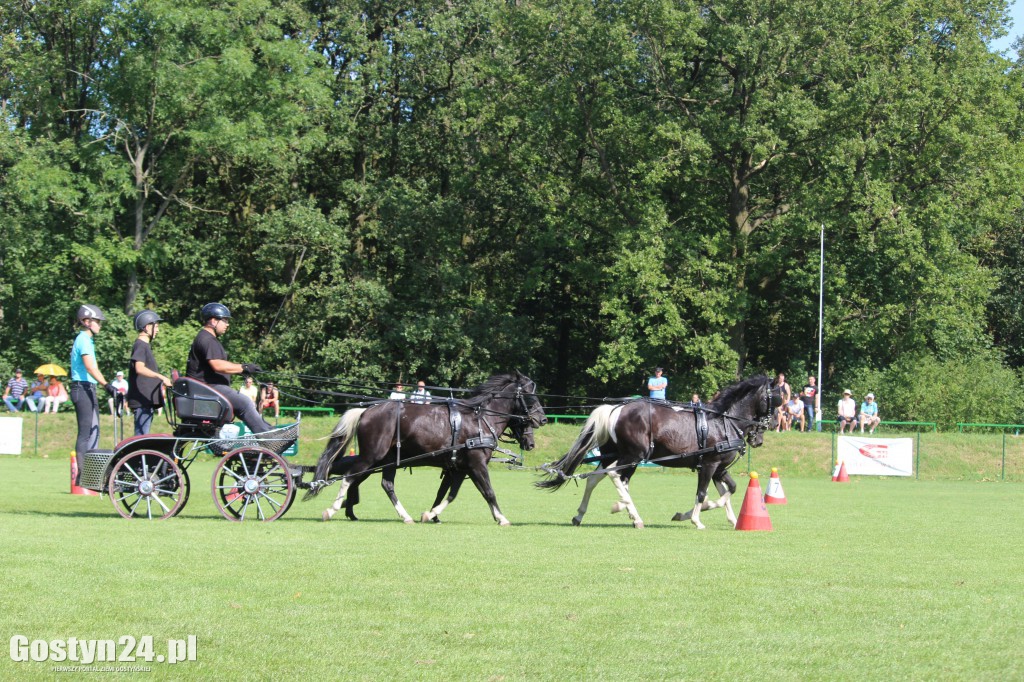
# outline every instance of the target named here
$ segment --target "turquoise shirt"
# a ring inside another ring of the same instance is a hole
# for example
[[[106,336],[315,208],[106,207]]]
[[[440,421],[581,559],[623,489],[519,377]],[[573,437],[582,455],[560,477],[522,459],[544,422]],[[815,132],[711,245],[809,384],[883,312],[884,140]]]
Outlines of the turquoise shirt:
[[[664,400],[666,396],[666,390],[668,382],[667,378],[663,376],[663,377],[649,377],[650,398]]]
[[[88,332],[83,330],[76,338],[72,348],[70,359],[72,381],[87,381],[94,384],[98,383],[88,372],[84,363],[83,356],[90,355],[95,358],[95,348],[93,338]]]
[[[861,405],[861,414],[869,416],[876,416],[878,412],[877,402],[872,401],[871,403],[864,401]]]

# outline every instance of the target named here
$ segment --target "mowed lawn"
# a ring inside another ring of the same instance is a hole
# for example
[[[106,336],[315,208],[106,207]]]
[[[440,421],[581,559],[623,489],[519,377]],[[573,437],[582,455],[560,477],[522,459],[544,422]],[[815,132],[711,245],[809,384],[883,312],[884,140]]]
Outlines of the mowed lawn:
[[[789,505],[770,507],[773,532],[734,532],[719,509],[704,513],[707,531],[668,521],[673,513],[692,507],[695,475],[641,470],[630,487],[648,528],[635,531],[624,514],[608,514],[615,497],[608,481],[598,487],[583,527],[570,526],[583,489],[573,484],[551,494],[532,489],[535,474],[492,468],[498,498],[513,527],[497,527],[476,490],[468,482],[439,525],[402,525],[373,477],[364,488],[359,522],[318,520],[338,486],[310,502],[298,501],[284,518],[271,524],[232,524],[216,514],[208,491],[213,458],[201,458],[192,467],[193,497],[179,518],[158,523],[117,517],[108,499],[69,496],[66,460],[0,457],[0,630],[6,643],[16,634],[31,640],[153,638],[155,655],[167,640],[197,636],[197,660],[175,664],[135,661],[152,672],[120,675],[118,679],[503,680],[889,680],[1003,680],[1024,678],[1024,485],[855,478],[850,484],[782,476]],[[396,485],[405,507],[416,516],[430,505],[438,483],[436,469],[399,474]],[[0,656],[0,679],[50,679],[57,675],[53,662],[16,662]],[[744,477],[736,503],[737,512],[748,481]]]

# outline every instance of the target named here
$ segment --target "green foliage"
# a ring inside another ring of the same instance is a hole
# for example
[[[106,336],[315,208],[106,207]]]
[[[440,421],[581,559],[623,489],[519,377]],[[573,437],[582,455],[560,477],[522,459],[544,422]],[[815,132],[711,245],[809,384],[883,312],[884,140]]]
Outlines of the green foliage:
[[[155,349],[162,366],[180,366],[201,304],[222,299],[237,315],[226,343],[232,356],[278,369],[367,381],[424,380],[469,385],[498,370],[521,368],[554,394],[634,394],[653,365],[665,365],[674,397],[711,392],[756,367],[804,374],[817,363],[818,233],[826,228],[824,380],[878,375],[927,357],[939,363],[1003,353],[1012,368],[1022,364],[1020,312],[1021,69],[984,47],[1005,20],[1002,2],[865,5],[798,0],[756,5],[725,0],[693,6],[668,0],[372,3],[344,0],[335,3],[67,0],[45,3],[0,0],[0,367],[66,357],[73,312],[83,300],[120,313],[100,358],[121,364],[133,311],[152,306],[169,322]]]
[[[870,391],[876,393],[884,420],[937,422],[941,428],[953,428],[957,422],[972,423],[1015,424],[1024,423],[1024,381],[1018,372],[1005,366],[1000,358],[992,353],[981,352],[973,355],[947,359],[924,355],[903,357],[885,370],[865,373],[864,377],[853,377],[843,386],[851,388],[856,396],[861,397]]]

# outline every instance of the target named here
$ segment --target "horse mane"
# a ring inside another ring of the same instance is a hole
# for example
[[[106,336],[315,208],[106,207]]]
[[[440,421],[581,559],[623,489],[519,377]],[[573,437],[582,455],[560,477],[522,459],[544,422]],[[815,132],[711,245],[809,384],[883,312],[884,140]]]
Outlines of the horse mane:
[[[760,388],[769,383],[770,379],[765,375],[756,375],[728,387],[721,389],[717,397],[710,405],[711,408],[719,412],[726,412],[733,404],[747,395],[752,391]]]
[[[515,385],[523,377],[517,372],[513,373],[506,373],[493,375],[483,383],[472,389],[468,397],[461,400],[460,402],[467,407],[474,408],[486,405],[495,395],[500,393],[510,385]]]

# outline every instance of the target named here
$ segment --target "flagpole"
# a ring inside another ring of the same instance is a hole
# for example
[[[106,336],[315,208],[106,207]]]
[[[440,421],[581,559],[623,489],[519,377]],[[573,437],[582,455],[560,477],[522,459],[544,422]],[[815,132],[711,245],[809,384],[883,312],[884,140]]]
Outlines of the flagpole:
[[[818,336],[819,340],[818,347],[818,375],[817,379],[818,389],[816,396],[818,404],[816,413],[817,431],[821,432],[821,422],[822,418],[821,403],[821,397],[823,388],[822,379],[822,357],[823,335],[823,295],[824,251],[825,238],[824,231],[824,225],[822,222],[820,233],[820,255],[819,278],[819,323]]]

